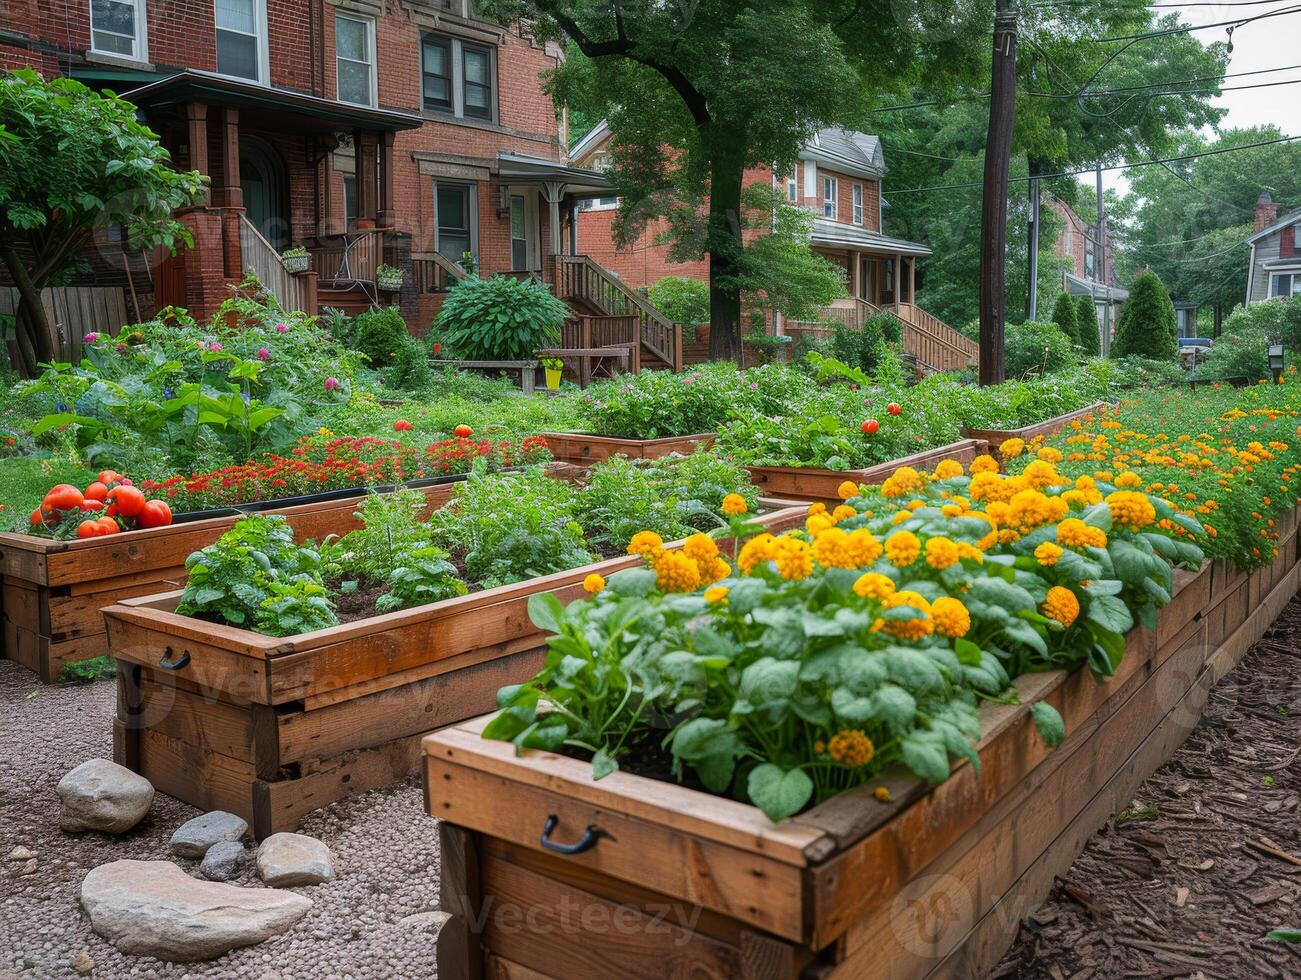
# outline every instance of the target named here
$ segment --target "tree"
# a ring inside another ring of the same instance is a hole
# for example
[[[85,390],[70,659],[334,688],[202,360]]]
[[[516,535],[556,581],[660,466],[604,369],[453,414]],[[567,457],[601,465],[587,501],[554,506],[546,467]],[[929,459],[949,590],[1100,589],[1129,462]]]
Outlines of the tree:
[[[1100,353],[1100,333],[1095,302],[1091,295],[1084,294],[1077,297],[1077,303],[1075,325],[1075,339],[1086,357],[1097,357]]]
[[[1150,271],[1145,271],[1136,278],[1130,288],[1129,297],[1123,308],[1115,339],[1111,349],[1111,356],[1117,358],[1132,355],[1169,362],[1177,357],[1176,320],[1174,306],[1164,285],[1158,276]]]
[[[1078,344],[1080,340],[1076,322],[1076,304],[1067,291],[1062,291],[1059,295],[1053,308],[1051,319],[1074,344]]]
[[[196,172],[178,172],[169,167],[170,158],[155,134],[135,120],[135,106],[110,94],[97,94],[70,78],[43,79],[32,69],[0,75],[0,258],[18,292],[15,345],[19,370],[30,377],[40,363],[54,360],[59,353],[40,299],[41,290],[62,281],[76,266],[78,256],[92,241],[96,230],[118,225],[125,229],[127,247],[137,250],[192,242],[186,229],[171,217],[174,210],[200,200],[204,178]]]

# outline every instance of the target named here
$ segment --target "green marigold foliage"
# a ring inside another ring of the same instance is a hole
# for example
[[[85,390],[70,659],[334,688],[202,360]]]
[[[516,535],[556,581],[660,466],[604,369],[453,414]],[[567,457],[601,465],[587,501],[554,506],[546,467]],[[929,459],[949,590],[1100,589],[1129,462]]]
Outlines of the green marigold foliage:
[[[1079,339],[1076,322],[1076,304],[1067,291],[1061,291],[1054,305],[1051,317],[1052,322],[1056,323],[1060,330],[1074,343],[1078,343]]]
[[[473,277],[461,281],[449,292],[435,323],[439,341],[458,358],[469,360],[525,360],[534,358],[540,348],[554,347],[559,343],[561,326],[569,313],[568,307],[553,295],[543,283],[500,276],[485,279]]]
[[[1176,319],[1173,303],[1161,280],[1153,272],[1144,272],[1135,279],[1130,289],[1129,299],[1124,304],[1111,352],[1112,357],[1135,355],[1156,360],[1173,360],[1178,354]]]
[[[1100,329],[1098,324],[1096,308],[1092,296],[1082,295],[1076,298],[1075,339],[1085,357],[1097,357],[1100,353]]]

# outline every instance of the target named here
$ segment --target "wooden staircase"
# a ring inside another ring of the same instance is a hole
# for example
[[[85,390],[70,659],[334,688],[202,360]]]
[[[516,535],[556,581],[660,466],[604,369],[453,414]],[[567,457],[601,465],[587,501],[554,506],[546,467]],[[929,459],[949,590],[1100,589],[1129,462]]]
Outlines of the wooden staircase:
[[[904,354],[913,356],[925,372],[958,371],[979,363],[979,344],[914,304],[898,303],[879,307],[863,299],[848,298],[836,301],[822,311],[822,319],[818,322],[788,322],[785,326],[787,334],[796,337],[803,335],[822,337],[830,336],[836,329],[827,322],[842,323],[859,330],[869,318],[884,312],[894,314],[903,323],[902,340]]]
[[[681,371],[682,365],[681,325],[674,324],[646,299],[588,256],[557,255],[555,259],[554,292],[581,316],[600,316],[614,318],[634,318],[636,329],[635,339],[640,345],[640,362],[642,367]]]

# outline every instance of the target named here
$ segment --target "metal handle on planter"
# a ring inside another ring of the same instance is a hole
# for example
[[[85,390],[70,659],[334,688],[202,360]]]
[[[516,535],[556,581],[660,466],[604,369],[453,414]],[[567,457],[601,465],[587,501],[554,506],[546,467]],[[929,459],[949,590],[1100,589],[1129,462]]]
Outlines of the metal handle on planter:
[[[554,852],[567,855],[574,855],[582,853],[594,847],[598,840],[604,832],[593,825],[589,825],[580,839],[573,844],[563,844],[551,841],[548,837],[558,824],[558,817],[552,813],[546,820],[540,840],[541,845],[545,848]]]
[[[163,655],[159,661],[159,666],[165,669],[172,670],[179,670],[190,664],[191,656],[188,650],[182,652],[181,656],[175,660],[171,660],[172,651],[172,647],[166,647]]]

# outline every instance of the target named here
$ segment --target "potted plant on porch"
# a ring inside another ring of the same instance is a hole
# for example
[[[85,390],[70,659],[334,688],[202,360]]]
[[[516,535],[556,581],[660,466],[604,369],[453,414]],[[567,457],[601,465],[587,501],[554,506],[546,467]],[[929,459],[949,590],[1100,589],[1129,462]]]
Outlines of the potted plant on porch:
[[[283,265],[287,272],[294,274],[302,273],[308,270],[310,262],[310,254],[304,246],[294,246],[281,253],[281,258]]]
[[[560,386],[564,364],[562,359],[557,357],[541,357],[540,362],[545,371],[546,385],[549,390],[558,390]]]
[[[376,270],[376,283],[381,290],[396,291],[401,289],[405,278],[405,272],[393,266],[381,263]]]

